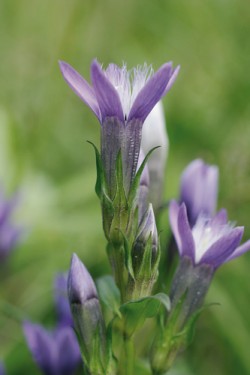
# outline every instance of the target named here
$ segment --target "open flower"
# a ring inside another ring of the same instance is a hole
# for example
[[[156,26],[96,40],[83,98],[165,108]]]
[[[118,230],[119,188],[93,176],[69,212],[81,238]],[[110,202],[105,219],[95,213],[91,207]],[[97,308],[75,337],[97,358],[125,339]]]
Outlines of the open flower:
[[[161,66],[159,70],[153,74],[152,68],[145,65],[128,71],[125,64],[121,68],[114,64],[110,64],[105,71],[95,59],[91,66],[91,73],[92,87],[88,84],[86,80],[69,65],[64,62],[60,62],[60,67],[64,78],[69,85],[73,90],[91,109],[97,117],[101,124],[101,153],[111,196],[115,191],[115,163],[119,150],[121,150],[123,163],[123,171],[125,192],[128,192],[136,172],[140,149],[142,126],[144,121],[156,104],[168,91],[172,85],[178,73],[179,67],[173,69],[171,63],[167,63]]]
[[[214,270],[216,269],[224,263],[239,256],[250,249],[250,240],[243,245],[239,246],[244,231],[244,227],[236,227],[227,221],[227,215],[226,210],[220,210],[212,219],[201,214],[198,218],[192,230],[188,221],[187,212],[185,204],[179,205],[173,200],[170,204],[169,212],[171,228],[175,237],[179,252],[181,257],[187,257],[191,259],[193,264],[196,265],[207,264]]]
[[[203,160],[199,159],[196,159],[187,166],[182,174],[181,181],[180,202],[184,202],[186,206],[189,221],[192,227],[194,225],[197,219],[200,214],[211,217],[215,212],[217,204],[218,184],[218,178],[219,172],[217,166],[205,164]]]

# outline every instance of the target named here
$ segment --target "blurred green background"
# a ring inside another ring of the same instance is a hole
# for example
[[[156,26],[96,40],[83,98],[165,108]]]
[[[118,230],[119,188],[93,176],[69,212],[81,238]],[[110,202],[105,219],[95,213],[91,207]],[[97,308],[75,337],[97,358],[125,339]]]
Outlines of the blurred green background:
[[[91,112],[70,90],[62,79],[58,66],[58,60],[63,59],[71,64],[88,79],[91,60],[96,57],[106,65],[111,61],[120,64],[125,60],[130,67],[147,61],[156,69],[164,62],[170,60],[181,65],[181,72],[173,88],[164,100],[170,144],[170,152],[166,174],[166,198],[178,196],[179,176],[184,167],[194,158],[200,157],[220,167],[220,185],[219,206],[228,208],[231,219],[246,227],[244,239],[250,238],[250,39],[250,2],[246,0],[175,1],[159,0],[102,0],[70,0],[17,1],[1,0],[0,5],[0,179],[10,194],[17,189],[21,190],[22,200],[16,220],[26,228],[26,236],[5,267],[0,268],[0,357],[5,361],[9,374],[39,374],[24,343],[20,322],[25,317],[52,327],[55,318],[53,310],[53,282],[56,271],[67,270],[72,252],[77,252],[95,277],[110,271],[105,255],[105,241],[102,233],[99,203],[94,191],[95,175],[95,164],[93,151],[86,140],[99,144],[99,124]],[[204,312],[198,323],[194,342],[176,364],[177,375],[219,375],[250,374],[250,253],[218,270],[207,298],[207,302],[219,302],[220,306],[212,307]],[[166,234],[169,228],[167,220],[162,220],[160,229]]]

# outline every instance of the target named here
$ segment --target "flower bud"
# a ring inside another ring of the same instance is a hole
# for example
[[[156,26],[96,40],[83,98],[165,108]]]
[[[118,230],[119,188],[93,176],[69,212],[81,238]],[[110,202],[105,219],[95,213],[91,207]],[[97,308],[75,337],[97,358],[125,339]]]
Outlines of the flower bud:
[[[93,280],[86,268],[79,259],[76,254],[73,254],[68,279],[68,295],[74,322],[74,324],[78,337],[84,361],[87,366],[94,366],[95,370],[102,367],[105,353],[105,346],[106,342],[105,337],[105,326],[97,293],[97,291]],[[93,347],[98,347],[98,352],[93,351]]]
[[[143,126],[142,133],[142,151],[146,154],[155,147],[161,146],[153,152],[148,161],[148,166],[150,178],[150,200],[153,204],[153,206],[156,210],[162,203],[162,198],[164,178],[164,173],[167,156],[168,152],[169,144],[166,128],[165,118],[164,114],[164,110],[162,102],[158,102],[153,109],[147,118]]]
[[[202,214],[211,217],[215,212],[217,204],[218,186],[218,178],[219,174],[218,167],[216,166],[205,164],[203,160],[199,159],[196,159],[189,164],[186,168],[182,174],[181,181],[180,202],[184,202],[186,206],[189,220],[191,226],[194,225],[199,215]]]

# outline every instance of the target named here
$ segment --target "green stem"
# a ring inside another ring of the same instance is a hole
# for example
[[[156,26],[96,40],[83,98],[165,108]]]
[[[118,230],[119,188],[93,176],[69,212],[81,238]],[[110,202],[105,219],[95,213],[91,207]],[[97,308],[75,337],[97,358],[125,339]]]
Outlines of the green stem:
[[[124,333],[123,336],[123,348],[121,365],[119,373],[119,375],[134,375],[134,345],[133,340]]]

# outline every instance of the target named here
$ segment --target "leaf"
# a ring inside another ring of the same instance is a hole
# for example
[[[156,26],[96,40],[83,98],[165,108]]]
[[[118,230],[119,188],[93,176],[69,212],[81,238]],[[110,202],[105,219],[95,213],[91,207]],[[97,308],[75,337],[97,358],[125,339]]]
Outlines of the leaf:
[[[126,303],[120,307],[120,311],[123,317],[123,321],[124,325],[123,327],[127,335],[130,336],[134,333],[135,330],[141,327],[146,319],[154,317],[158,315],[162,309],[162,308],[169,312],[170,308],[170,300],[168,296],[164,293],[160,293],[153,296],[146,297],[138,300]]]
[[[96,285],[98,290],[98,294],[102,302],[112,311],[119,316],[121,316],[121,314],[119,310],[120,302],[120,294],[119,289],[118,289],[112,276],[108,275],[104,275],[106,276],[101,277],[96,280]]]

